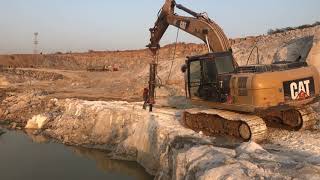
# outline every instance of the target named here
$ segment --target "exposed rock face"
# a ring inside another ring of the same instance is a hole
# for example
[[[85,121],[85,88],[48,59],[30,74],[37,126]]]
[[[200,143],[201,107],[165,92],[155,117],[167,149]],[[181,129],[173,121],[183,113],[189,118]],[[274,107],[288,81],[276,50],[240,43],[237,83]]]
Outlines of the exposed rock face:
[[[308,58],[307,56],[307,61],[311,64],[315,66],[318,70],[320,73],[320,28],[318,28],[315,33],[314,38],[313,45],[311,49]]]
[[[314,41],[314,36],[319,31],[320,27],[316,25],[316,27],[299,30],[295,30],[271,35],[266,35],[248,38],[243,38],[237,41],[233,46],[234,53],[236,59],[240,65],[252,64],[257,64],[257,54],[255,50],[253,52],[250,58],[249,57],[251,52],[255,46],[259,48],[259,53],[258,53],[261,64],[269,64],[275,61],[284,60],[289,60],[294,61],[298,56],[302,56],[302,59],[307,56],[311,46]]]
[[[314,36],[307,36],[287,43],[285,46],[279,48],[278,52],[276,53],[274,57],[273,62],[288,61],[306,61],[308,55],[313,45]]]
[[[48,117],[41,115],[37,115],[33,117],[31,118],[33,119],[28,120],[27,125],[24,127],[27,129],[41,129],[47,124],[49,120]]]
[[[129,69],[133,67],[138,67],[143,65],[147,65],[151,60],[152,56],[151,52],[147,49],[142,49],[140,50],[110,51],[104,51],[98,52],[94,51],[86,53],[68,53],[64,54],[56,53],[58,54],[35,55],[0,55],[0,64],[5,67],[36,68],[52,68],[57,69],[80,70],[85,70],[91,66],[110,66],[117,67],[121,70],[125,70]],[[193,55],[201,54],[207,51],[205,46],[201,45],[180,43],[177,46],[176,57],[180,58]],[[167,45],[162,48],[159,53],[159,61],[172,59],[174,49],[174,45]]]
[[[30,70],[12,69],[3,69],[2,72],[4,74],[8,74],[21,77],[20,78],[20,79],[29,80],[47,80],[54,81],[65,78],[62,76],[64,75],[58,74],[53,72],[39,71],[32,69],[34,70]]]
[[[46,91],[35,91],[19,93],[15,92],[10,92],[9,88],[9,92],[1,91],[0,118],[0,123],[3,121],[14,122],[20,127],[25,127],[29,121],[34,122],[37,127],[39,122],[41,124],[35,116],[42,114],[42,116],[37,117],[49,117],[49,120],[56,116],[60,113],[60,109],[54,104],[54,100],[50,100]]]
[[[179,110],[159,108],[153,113],[142,110],[141,103],[132,103],[117,101],[112,102],[96,101],[89,101],[74,99],[50,99],[44,93],[34,92],[14,94],[3,98],[9,112],[2,114],[1,120],[12,120],[11,110],[15,114],[16,127],[24,126],[29,120],[40,127],[38,123],[42,123],[43,133],[66,144],[105,150],[113,157],[119,159],[136,161],[142,165],[150,174],[155,175],[156,179],[238,179],[275,178],[283,179],[319,177],[319,160],[320,150],[317,142],[320,138],[318,132],[308,132],[299,139],[299,133],[289,132],[288,139],[278,139],[284,135],[278,132],[272,134],[270,141],[275,141],[274,144],[268,144],[261,146],[252,142],[238,145],[222,142],[217,138],[212,138],[204,136],[184,127],[181,123]],[[296,138],[300,141],[310,137],[314,138],[305,142],[313,142],[317,144],[300,144],[301,155],[296,153]],[[44,111],[38,107],[42,104],[47,104]],[[225,148],[237,146],[239,148]],[[277,147],[281,144],[286,147]],[[30,106],[28,102],[33,102]]]
[[[0,64],[6,67],[20,67],[27,68],[31,67],[42,68],[68,69],[75,70],[84,70],[90,66],[114,66],[119,67],[120,70],[127,70],[136,67],[146,66],[152,60],[152,56],[148,49],[142,49],[140,50],[112,51],[100,51],[102,52],[91,51],[87,53],[74,53],[60,54],[62,53],[43,55],[4,55],[0,56]],[[270,35],[264,35],[255,37],[253,36],[244,38],[230,39],[235,57],[240,65],[253,64],[257,63],[257,54],[254,50],[249,60],[248,59],[251,52],[254,47],[257,46],[259,50],[259,55],[260,63],[267,64],[271,63],[275,59],[275,55],[279,48],[283,47],[288,44],[294,39],[313,36],[320,27],[316,26],[311,28],[301,29]],[[184,58],[188,56],[203,54],[208,52],[206,46],[201,44],[192,44],[178,43],[176,51],[175,58]],[[172,61],[175,45],[167,45],[162,48],[159,53],[159,61]]]
[[[6,77],[2,76],[4,77],[0,76],[0,87],[7,87],[5,86],[9,85],[9,83]]]
[[[44,133],[54,138],[58,139],[67,144],[76,145],[107,150],[110,151],[114,158],[137,161],[151,174],[155,175],[157,179],[224,179],[229,178],[234,179],[243,178],[247,179],[262,178],[272,178],[289,179],[293,177],[301,177],[300,172],[303,172],[304,177],[311,175],[317,178],[319,171],[315,166],[319,161],[311,162],[306,164],[292,159],[288,156],[282,156],[271,153],[254,143],[244,143],[235,150],[223,148],[214,147],[214,138],[205,137],[191,130],[184,128],[179,120],[180,112],[175,110],[159,109],[155,112],[150,114],[141,109],[141,104],[137,103],[117,102],[93,102],[77,100],[59,100],[55,105],[63,109],[63,114],[51,120]]]

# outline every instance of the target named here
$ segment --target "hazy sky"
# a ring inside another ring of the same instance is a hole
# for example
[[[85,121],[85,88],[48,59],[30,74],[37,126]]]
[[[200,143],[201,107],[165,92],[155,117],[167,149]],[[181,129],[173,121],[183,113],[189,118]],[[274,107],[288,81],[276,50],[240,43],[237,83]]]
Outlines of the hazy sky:
[[[153,26],[157,13],[165,0],[70,0],[0,0],[0,53],[31,53],[33,48],[32,41],[34,32],[39,32],[40,50],[44,52],[69,51],[87,51],[88,49],[105,50],[142,49],[148,44],[149,36],[148,29]],[[208,12],[209,16],[221,26],[229,37],[239,37],[247,35],[265,34],[269,28],[293,26],[320,21],[320,0],[177,0],[177,2],[186,6],[198,12]],[[176,29],[170,28],[161,42],[161,44],[167,44],[175,41]],[[192,42],[201,42],[186,33],[180,33],[179,41]]]

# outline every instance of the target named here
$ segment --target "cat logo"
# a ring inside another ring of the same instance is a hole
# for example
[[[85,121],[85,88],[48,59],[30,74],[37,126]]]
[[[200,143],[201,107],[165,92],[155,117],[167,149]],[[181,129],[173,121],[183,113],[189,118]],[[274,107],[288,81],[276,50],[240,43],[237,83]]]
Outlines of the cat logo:
[[[307,99],[311,96],[310,91],[310,80],[303,80],[305,81],[291,82],[290,86],[291,98],[294,100],[303,100]]]
[[[304,100],[313,97],[315,94],[315,86],[313,77],[310,77],[306,78],[289,81],[283,82],[283,90],[285,101],[300,100]]]

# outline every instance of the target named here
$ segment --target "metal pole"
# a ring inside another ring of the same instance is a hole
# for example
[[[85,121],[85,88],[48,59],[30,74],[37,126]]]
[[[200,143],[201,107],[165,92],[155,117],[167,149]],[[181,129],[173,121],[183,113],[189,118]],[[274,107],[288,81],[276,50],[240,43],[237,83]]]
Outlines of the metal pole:
[[[39,33],[37,32],[35,32],[34,35],[34,52],[32,53],[37,54],[38,54],[38,47],[37,47],[39,43],[38,38]]]
[[[157,65],[155,60],[150,64],[149,81],[149,103],[148,101],[149,105],[149,111],[152,112],[153,108],[152,110],[154,103],[155,105],[155,95],[156,81]]]

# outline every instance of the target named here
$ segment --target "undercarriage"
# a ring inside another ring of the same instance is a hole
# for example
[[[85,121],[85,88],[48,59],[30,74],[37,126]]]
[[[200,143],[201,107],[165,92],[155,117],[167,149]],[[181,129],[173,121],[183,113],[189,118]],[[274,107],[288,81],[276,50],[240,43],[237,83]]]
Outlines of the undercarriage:
[[[190,109],[185,111],[183,117],[183,121],[186,126],[191,129],[197,132],[201,131],[206,135],[210,136],[219,135],[225,135],[230,136],[241,139],[245,141],[249,141],[250,140],[258,142],[263,141],[267,137],[268,129],[267,127],[272,127],[288,129],[297,131],[302,130],[310,129],[316,124],[317,120],[317,114],[310,105],[305,107],[296,109],[292,109],[284,111],[275,112],[267,114],[262,117],[258,115],[252,114],[247,114],[229,111],[225,110],[211,109],[204,110],[198,109]]]

